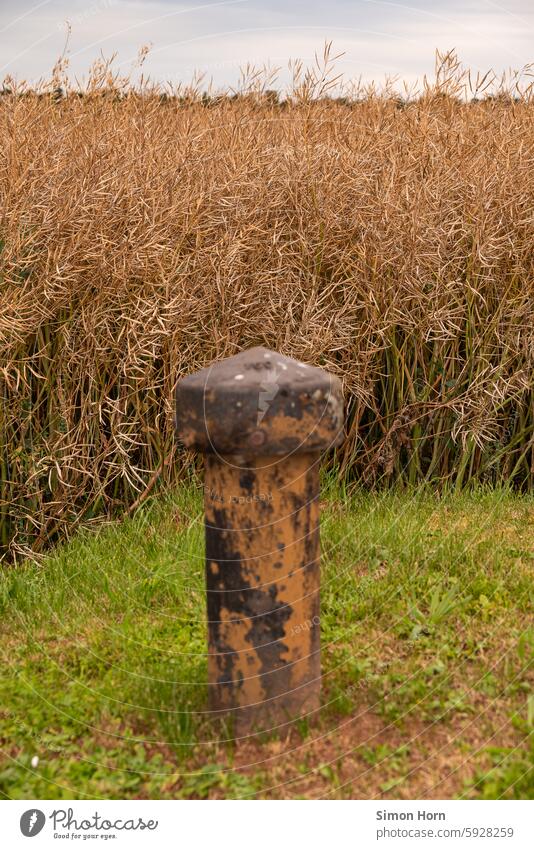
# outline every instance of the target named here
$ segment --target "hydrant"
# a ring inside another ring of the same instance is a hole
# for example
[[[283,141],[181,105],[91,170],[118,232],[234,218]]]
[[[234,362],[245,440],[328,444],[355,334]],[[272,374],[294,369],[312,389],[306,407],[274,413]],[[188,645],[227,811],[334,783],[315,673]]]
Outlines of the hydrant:
[[[205,514],[209,708],[215,715],[232,717],[234,734],[273,729],[319,710],[321,679],[320,650],[319,473],[321,455],[343,440],[343,400],[340,379],[320,369],[261,347],[256,347],[220,361],[180,380],[176,393],[176,428],[183,445],[205,453]]]

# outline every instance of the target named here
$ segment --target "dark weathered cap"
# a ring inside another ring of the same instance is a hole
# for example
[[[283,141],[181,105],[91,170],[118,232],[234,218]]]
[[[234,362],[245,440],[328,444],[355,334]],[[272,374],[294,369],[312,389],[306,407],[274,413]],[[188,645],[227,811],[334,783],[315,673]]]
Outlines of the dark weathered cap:
[[[343,399],[340,379],[320,369],[261,347],[256,347],[225,359],[184,378],[178,383],[176,393],[176,430],[184,445],[222,454],[251,454],[282,455],[297,451],[323,451],[339,444],[343,438]]]

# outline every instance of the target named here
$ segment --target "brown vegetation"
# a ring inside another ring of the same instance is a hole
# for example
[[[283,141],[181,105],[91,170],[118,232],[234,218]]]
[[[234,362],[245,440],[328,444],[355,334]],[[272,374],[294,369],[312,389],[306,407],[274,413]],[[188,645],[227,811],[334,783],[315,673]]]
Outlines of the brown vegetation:
[[[530,89],[470,99],[457,96],[466,80],[449,56],[435,83],[410,100],[374,91],[337,100],[327,97],[323,74],[302,75],[283,103],[256,81],[241,97],[203,97],[192,89],[174,97],[127,87],[99,69],[85,94],[59,89],[48,95],[5,89],[0,101],[1,280],[0,285],[0,378],[2,386],[0,480],[1,542],[16,555],[41,548],[77,522],[133,504],[158,477],[168,482],[180,467],[173,439],[173,386],[181,375],[248,346],[262,344],[330,369],[344,379],[349,414],[346,445],[339,455],[341,473],[373,483],[379,480],[503,481],[526,487],[534,482],[534,259],[534,108]]]

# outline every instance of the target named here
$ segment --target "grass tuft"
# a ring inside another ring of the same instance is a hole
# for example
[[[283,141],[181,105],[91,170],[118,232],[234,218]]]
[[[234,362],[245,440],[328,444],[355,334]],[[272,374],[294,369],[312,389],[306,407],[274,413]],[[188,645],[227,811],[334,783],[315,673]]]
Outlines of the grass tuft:
[[[270,734],[234,743],[231,726],[213,725],[208,714],[202,504],[198,487],[179,487],[163,501],[153,501],[119,524],[81,533],[37,564],[29,561],[0,573],[0,648],[4,675],[0,685],[1,793],[12,798],[318,798],[533,797],[532,754],[534,643],[534,499],[502,489],[436,495],[428,491],[353,492],[342,496],[327,479],[322,522],[322,585],[321,616],[323,703],[320,714],[302,719],[289,735]]]

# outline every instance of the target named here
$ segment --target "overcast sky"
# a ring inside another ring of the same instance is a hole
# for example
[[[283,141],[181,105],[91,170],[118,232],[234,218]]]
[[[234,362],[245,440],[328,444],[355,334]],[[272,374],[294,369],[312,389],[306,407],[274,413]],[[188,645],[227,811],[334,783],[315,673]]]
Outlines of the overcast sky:
[[[338,64],[345,76],[382,81],[386,74],[399,76],[410,83],[433,71],[435,49],[456,49],[463,63],[476,70],[518,68],[533,60],[534,0],[408,0],[320,0],[219,0],[215,2],[161,0],[0,0],[0,79],[8,74],[31,82],[48,75],[65,42],[66,20],[72,25],[68,51],[71,73],[81,77],[95,58],[117,53],[121,71],[129,71],[142,45],[152,45],[143,70],[158,81],[189,82],[195,70],[205,71],[217,87],[236,84],[240,67],[248,62],[286,67],[289,59],[300,58],[309,63],[327,40],[333,40],[334,50],[345,54]]]

